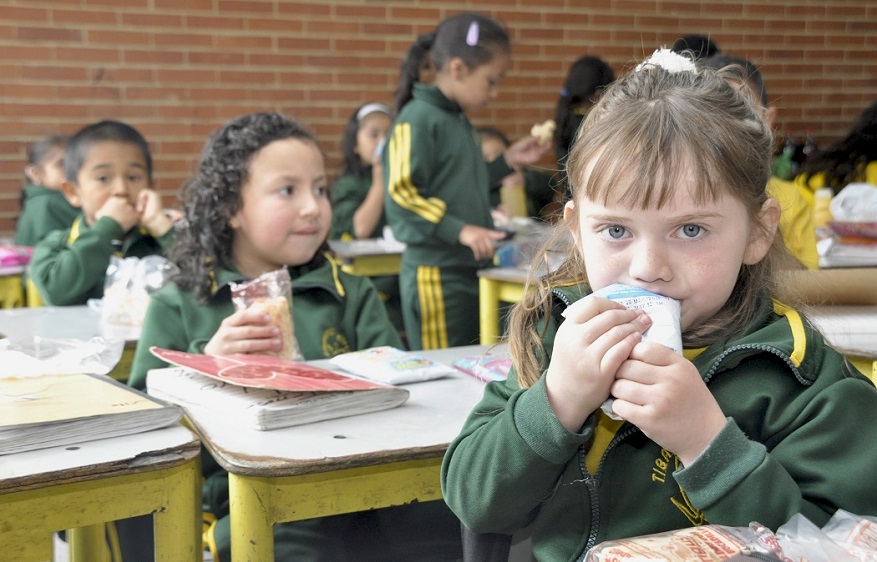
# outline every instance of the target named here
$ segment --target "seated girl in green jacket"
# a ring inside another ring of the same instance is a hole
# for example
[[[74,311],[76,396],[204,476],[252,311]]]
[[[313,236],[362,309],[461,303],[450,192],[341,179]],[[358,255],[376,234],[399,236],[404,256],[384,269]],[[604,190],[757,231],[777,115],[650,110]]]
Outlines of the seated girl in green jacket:
[[[821,528],[838,508],[863,516],[877,513],[872,479],[877,455],[869,429],[877,425],[877,388],[827,344],[803,314],[780,300],[781,275],[791,259],[777,231],[781,207],[768,193],[772,136],[759,107],[740,91],[745,78],[729,69],[698,68],[688,59],[662,49],[610,87],[588,115],[570,153],[567,170],[573,198],[566,203],[557,238],[545,247],[567,257],[557,270],[531,281],[532,290],[511,312],[509,341],[514,367],[507,381],[491,382],[443,460],[443,497],[467,528],[491,540],[527,526],[537,560],[578,560],[598,542],[709,524],[740,527],[756,521],[774,530],[799,512]],[[618,282],[679,302],[682,349],[678,352],[643,337],[660,318],[592,294]]]
[[[370,279],[345,274],[331,258],[326,241],[332,219],[323,156],[312,134],[301,125],[277,113],[253,113],[230,121],[209,138],[195,176],[182,187],[181,200],[184,215],[168,257],[180,268],[175,280],[151,297],[128,384],[144,389],[148,369],[167,366],[149,353],[150,346],[207,354],[266,353],[281,349],[280,334],[265,314],[250,310],[234,311],[229,283],[253,279],[265,273],[286,267],[292,280],[292,315],[296,339],[306,360],[328,358],[344,352],[385,345],[401,347],[401,342]],[[410,546],[419,527],[425,553],[436,550],[444,520],[448,547],[459,553],[459,522],[440,501],[423,504],[275,525],[276,560],[343,560],[363,556],[375,548],[392,558],[394,545]],[[205,511],[216,517],[205,538],[216,560],[230,561],[230,537],[227,474],[205,455],[203,496]],[[402,555],[399,559],[423,559],[416,551]]]

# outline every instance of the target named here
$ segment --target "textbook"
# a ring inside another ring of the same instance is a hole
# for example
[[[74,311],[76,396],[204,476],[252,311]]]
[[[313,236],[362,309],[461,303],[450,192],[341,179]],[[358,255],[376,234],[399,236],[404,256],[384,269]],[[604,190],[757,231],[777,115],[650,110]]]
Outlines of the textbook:
[[[64,374],[0,378],[0,454],[9,454],[143,432],[168,426],[180,419],[183,413],[178,407],[167,404],[105,376],[85,374]]]
[[[380,346],[336,355],[330,361],[344,370],[356,375],[387,384],[400,384],[425,381],[443,377],[453,374],[455,370],[449,366],[417,354],[389,346]]]
[[[390,409],[402,404],[410,397],[407,390],[339,373],[310,364],[271,356],[242,354],[221,356],[212,356],[153,348],[149,350],[159,358],[180,368],[154,369],[147,374],[147,391],[150,395],[179,405],[184,409],[237,421],[257,430],[269,430]]]

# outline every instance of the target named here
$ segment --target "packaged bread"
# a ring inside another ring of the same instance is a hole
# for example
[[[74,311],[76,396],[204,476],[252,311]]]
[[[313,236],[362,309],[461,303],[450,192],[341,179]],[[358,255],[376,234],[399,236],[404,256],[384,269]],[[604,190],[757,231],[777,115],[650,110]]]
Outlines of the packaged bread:
[[[279,330],[282,344],[281,348],[278,352],[269,354],[292,360],[299,360],[303,359],[294,331],[294,325],[292,317],[292,304],[291,281],[287,268],[283,268],[263,274],[255,279],[242,283],[231,283],[232,299],[236,310],[251,309],[266,315],[271,319],[271,323]]]
[[[650,535],[604,542],[589,550],[585,558],[585,562],[604,562],[622,560],[629,562],[661,561],[668,562],[685,562],[695,560],[701,562],[715,562],[735,560],[749,560],[754,558],[743,557],[744,548],[755,540],[755,532],[745,527],[728,527],[716,525],[706,525]]]
[[[544,145],[551,141],[556,127],[556,123],[552,118],[541,123],[534,124],[531,129],[530,134],[538,139],[540,145]]]

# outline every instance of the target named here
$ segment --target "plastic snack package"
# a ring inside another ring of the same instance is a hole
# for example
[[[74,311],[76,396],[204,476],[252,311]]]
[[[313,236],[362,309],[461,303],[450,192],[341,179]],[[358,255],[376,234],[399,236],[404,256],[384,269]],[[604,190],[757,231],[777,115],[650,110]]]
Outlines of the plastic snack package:
[[[704,525],[649,535],[603,542],[590,549],[584,559],[585,562],[606,562],[620,560],[627,562],[662,561],[667,562],[684,562],[694,560],[702,562],[733,560],[782,560],[778,558],[767,558],[763,556],[757,558],[741,557],[749,545],[756,541],[756,532],[746,527],[730,527],[715,525]]]
[[[303,360],[299,345],[295,336],[292,318],[292,302],[291,281],[287,268],[282,268],[264,274],[252,280],[241,283],[231,283],[232,299],[236,311],[246,309],[251,309],[265,314],[271,318],[272,324],[279,329],[282,346],[278,352],[266,354],[293,360]]]
[[[104,288],[104,295],[100,302],[100,308],[103,332],[108,336],[121,339],[134,340],[138,338],[152,294],[162,287],[177,269],[162,256],[153,255],[141,258],[133,257],[124,258],[112,257],[106,273]]]

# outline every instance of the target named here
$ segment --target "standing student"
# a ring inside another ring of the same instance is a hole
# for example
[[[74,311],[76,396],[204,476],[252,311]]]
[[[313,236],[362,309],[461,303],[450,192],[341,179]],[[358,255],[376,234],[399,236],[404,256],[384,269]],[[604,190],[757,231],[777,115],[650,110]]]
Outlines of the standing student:
[[[384,211],[384,183],[380,149],[392,121],[390,108],[383,103],[365,103],[353,113],[348,121],[342,145],[343,163],[340,176],[332,188],[332,224],[329,235],[331,240],[349,240],[367,238],[382,238],[385,224]],[[399,282],[398,275],[371,277],[385,304],[391,320],[400,333],[404,334],[399,293]]]
[[[15,244],[26,246],[34,246],[51,231],[69,228],[80,211],[68,202],[61,190],[64,179],[64,152],[70,137],[64,135],[48,136],[34,143],[28,148],[28,163],[25,168],[24,173],[26,182],[21,194],[21,210],[16,227]]]
[[[479,338],[477,269],[488,265],[494,253],[494,244],[506,235],[494,229],[490,212],[489,187],[513,171],[512,166],[535,163],[551,144],[541,146],[535,137],[527,137],[513,144],[503,155],[488,166],[484,161],[466,112],[484,108],[497,94],[498,86],[510,65],[510,41],[506,30],[496,21],[479,13],[460,13],[444,20],[438,27],[430,52],[436,71],[434,84],[414,84],[412,100],[405,105],[392,126],[384,152],[384,171],[387,184],[385,211],[395,237],[407,245],[401,262],[400,286],[406,334],[412,349],[431,349],[475,343]]]
[[[755,520],[774,530],[799,512],[820,527],[840,508],[859,514],[877,513],[872,479],[877,453],[865,428],[877,425],[877,388],[831,348],[800,312],[775,299],[788,254],[775,234],[781,209],[764,189],[769,179],[772,136],[759,109],[718,71],[698,68],[686,58],[661,49],[608,89],[587,119],[568,159],[573,193],[557,235],[566,243],[568,260],[546,277],[531,280],[532,291],[512,311],[510,337],[514,368],[506,382],[492,382],[443,459],[443,497],[468,528],[479,533],[511,533],[528,523],[535,555],[539,560],[575,560],[598,542],[706,524],[744,526]],[[642,338],[653,322],[647,314],[589,294],[614,283],[631,285],[680,301],[683,355]],[[615,421],[599,407],[612,395]]]
[[[51,232],[37,245],[30,266],[30,275],[44,301],[52,305],[85,304],[89,298],[102,298],[107,269],[112,257],[142,257],[161,253],[171,242],[173,235],[173,223],[163,209],[160,197],[152,188],[152,159],[147,142],[136,129],[120,121],[106,120],[84,127],[71,138],[64,155],[65,177],[62,183],[62,191],[70,204],[81,209],[81,213],[66,229]]]
[[[332,216],[323,156],[310,132],[296,122],[276,113],[253,113],[232,120],[213,134],[205,146],[195,176],[182,187],[181,196],[184,218],[168,256],[179,268],[179,276],[151,297],[128,383],[143,389],[148,369],[167,366],[148,352],[150,346],[207,354],[264,353],[280,350],[279,334],[266,315],[250,310],[234,311],[229,283],[248,280],[285,267],[292,278],[292,314],[295,336],[305,359],[327,358],[345,352],[383,345],[400,346],[401,342],[370,279],[346,274],[331,259],[326,242]],[[440,501],[423,504],[275,525],[276,560],[343,561],[357,559],[427,559],[426,553],[452,551],[451,559],[459,553],[459,523]],[[204,510],[216,517],[205,540],[218,560],[229,561],[230,537],[227,475],[208,456],[204,458]],[[410,546],[422,548],[397,557],[395,552]]]

